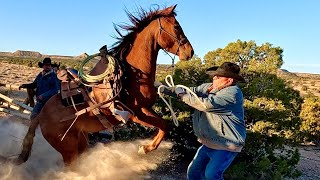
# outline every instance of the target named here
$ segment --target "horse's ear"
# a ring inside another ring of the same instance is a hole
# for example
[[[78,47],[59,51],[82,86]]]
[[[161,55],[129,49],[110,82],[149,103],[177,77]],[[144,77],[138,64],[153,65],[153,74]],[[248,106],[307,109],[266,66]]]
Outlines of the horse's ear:
[[[167,9],[171,14],[175,9],[177,5],[178,4],[176,4],[172,6]]]

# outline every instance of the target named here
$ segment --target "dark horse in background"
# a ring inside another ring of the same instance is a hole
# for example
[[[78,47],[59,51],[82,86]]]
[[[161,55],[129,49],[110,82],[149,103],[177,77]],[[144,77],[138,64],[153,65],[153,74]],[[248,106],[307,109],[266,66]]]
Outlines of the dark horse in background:
[[[157,96],[154,85],[156,69],[156,62],[159,50],[162,49],[179,56],[180,60],[187,60],[191,58],[194,52],[192,47],[175,17],[176,14],[174,10],[176,6],[172,6],[161,10],[152,10],[148,12],[141,10],[137,17],[128,12],[127,14],[132,24],[131,26],[119,26],[128,32],[128,34],[119,38],[119,40],[109,52],[116,58],[124,62],[125,70],[123,75],[127,78],[123,83],[122,93],[120,100],[136,114],[129,119],[134,122],[151,127],[157,127],[159,130],[157,134],[149,144],[142,146],[144,152],[147,153],[157,148],[165,135],[167,126],[165,120],[156,115],[152,108]],[[62,105],[59,93],[50,99],[46,104],[39,115],[32,121],[24,141],[22,151],[17,162],[25,162],[28,158],[31,152],[33,138],[35,134],[34,129],[40,124],[41,131],[44,137],[54,149],[60,152],[63,158],[64,162],[68,165],[87,149],[88,145],[87,140],[87,136],[89,132],[97,132],[105,129],[96,116],[86,113],[80,116],[61,142],[61,137],[71,125],[72,120],[66,121],[61,121],[62,119],[75,113],[74,107],[66,107]],[[104,70],[106,66],[103,62],[98,62],[91,72],[91,74],[101,74]],[[121,123],[111,115],[105,117],[114,125]],[[78,105],[76,109],[84,109],[89,105]],[[100,101],[104,101],[102,96]]]

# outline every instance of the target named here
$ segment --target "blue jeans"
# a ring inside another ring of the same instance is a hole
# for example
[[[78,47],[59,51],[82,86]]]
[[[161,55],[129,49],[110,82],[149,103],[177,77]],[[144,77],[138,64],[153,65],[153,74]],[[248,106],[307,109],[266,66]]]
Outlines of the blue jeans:
[[[36,117],[41,111],[45,104],[45,102],[42,102],[40,101],[36,103],[31,113],[31,115],[30,119],[32,119]]]
[[[218,180],[223,179],[223,174],[224,172],[228,167],[234,159],[238,153],[236,152],[232,152],[224,150],[219,150],[211,149],[203,145],[198,149],[198,150],[194,158],[190,164],[189,165],[187,172],[187,179],[190,180],[200,180],[204,179],[208,180],[211,179]]]

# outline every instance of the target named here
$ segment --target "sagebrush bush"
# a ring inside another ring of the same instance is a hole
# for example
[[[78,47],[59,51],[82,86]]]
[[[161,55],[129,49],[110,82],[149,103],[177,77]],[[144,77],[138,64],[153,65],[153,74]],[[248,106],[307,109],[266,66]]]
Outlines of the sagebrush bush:
[[[302,124],[300,128],[302,134],[301,135],[304,141],[315,141],[320,144],[320,97],[310,96],[305,98],[301,109],[300,116],[302,119]]]

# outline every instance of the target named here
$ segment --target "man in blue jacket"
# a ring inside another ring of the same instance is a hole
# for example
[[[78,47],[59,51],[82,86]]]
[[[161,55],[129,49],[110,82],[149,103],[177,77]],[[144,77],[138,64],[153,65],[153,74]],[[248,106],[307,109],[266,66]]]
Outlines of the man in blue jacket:
[[[38,74],[36,78],[32,83],[28,84],[22,84],[19,88],[37,89],[36,90],[36,98],[37,102],[33,109],[32,113],[30,118],[32,119],[36,117],[38,115],[45,104],[51,97],[59,92],[60,86],[59,81],[56,74],[52,68],[51,59],[49,58],[44,58],[43,62],[38,63],[39,67],[43,69],[43,71]]]
[[[218,67],[212,67],[207,70],[207,74],[211,75],[213,79],[212,83],[206,83],[199,86],[190,88],[197,96],[196,98],[193,94],[178,87],[174,89],[175,93],[173,95],[172,91],[164,90],[165,94],[173,96],[179,96],[183,102],[196,109],[192,117],[194,133],[198,137],[198,141],[203,144],[198,150],[194,158],[188,167],[187,176],[188,180],[213,179],[223,179],[223,174],[224,172],[232,162],[236,156],[242,149],[244,145],[246,136],[246,131],[244,118],[243,99],[243,95],[240,89],[236,84],[239,82],[245,82],[244,78],[239,75],[240,69],[238,65],[227,61]]]

